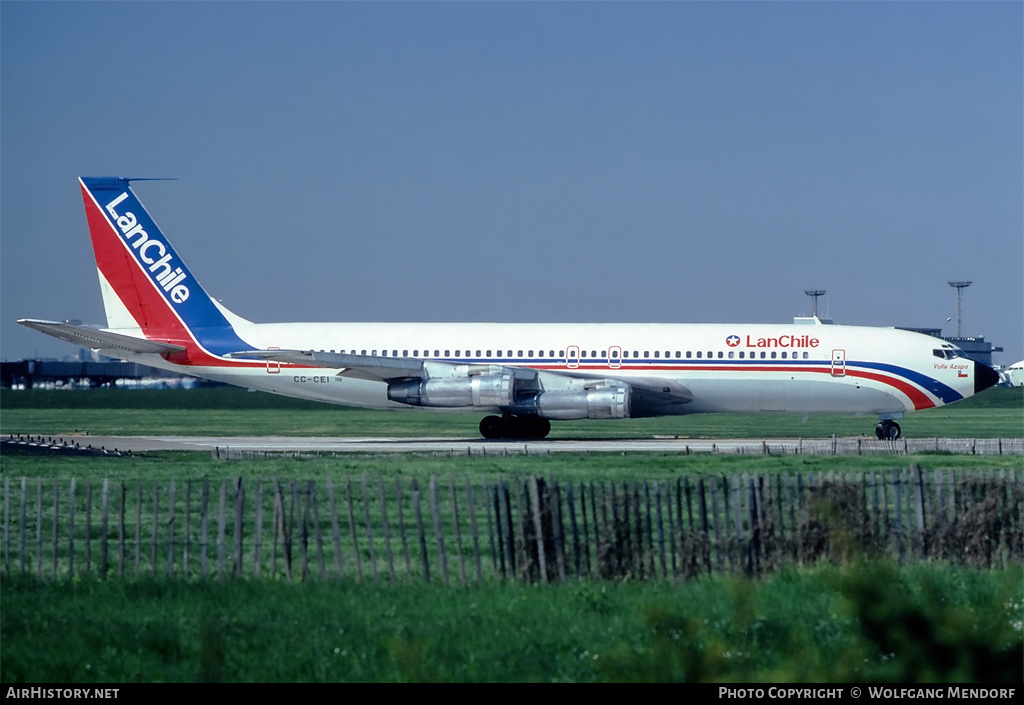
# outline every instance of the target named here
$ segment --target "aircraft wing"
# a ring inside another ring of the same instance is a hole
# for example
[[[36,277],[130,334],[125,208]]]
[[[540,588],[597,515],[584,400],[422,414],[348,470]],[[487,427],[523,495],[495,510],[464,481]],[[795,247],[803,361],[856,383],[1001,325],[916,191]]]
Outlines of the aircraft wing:
[[[388,382],[413,378],[426,379],[436,375],[447,376],[459,368],[486,368],[492,370],[496,367],[502,367],[514,372],[517,382],[527,383],[540,377],[540,387],[559,387],[559,381],[596,379],[614,381],[632,388],[632,403],[637,414],[646,416],[661,413],[673,413],[672,408],[692,401],[695,397],[686,386],[674,380],[648,377],[617,376],[612,369],[609,374],[579,373],[567,370],[539,371],[525,366],[509,365],[478,365],[433,360],[427,361],[411,358],[373,356],[331,352],[269,349],[236,352],[229,355],[234,358],[256,359],[342,370],[340,376],[375,380]],[[527,384],[527,388],[540,389],[534,384]]]
[[[29,319],[19,319],[17,323],[71,343],[94,349],[113,349],[139,353],[150,353],[165,354],[184,351],[186,347],[112,332],[95,327],[66,323]]]
[[[255,359],[310,366],[338,369],[342,369],[341,376],[384,381],[405,378],[424,376],[424,366],[421,360],[410,358],[374,356],[316,351],[282,350],[267,349],[235,352],[227,355],[232,358]]]

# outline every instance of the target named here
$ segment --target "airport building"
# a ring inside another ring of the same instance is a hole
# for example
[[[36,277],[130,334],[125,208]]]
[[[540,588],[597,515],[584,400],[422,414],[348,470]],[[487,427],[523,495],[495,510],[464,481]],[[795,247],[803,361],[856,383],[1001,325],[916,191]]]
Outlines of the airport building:
[[[929,328],[897,327],[901,329],[930,335],[950,343],[962,349],[968,358],[992,367],[993,363],[992,354],[998,352],[1002,352],[1004,347],[994,347],[991,342],[985,340],[984,336],[942,336],[940,328]]]
[[[194,378],[170,373],[160,369],[136,363],[111,360],[90,361],[66,360],[23,360],[0,363],[0,386],[6,389],[58,388],[67,389],[124,386],[154,386],[167,387],[187,386],[183,381],[193,384],[198,381]]]

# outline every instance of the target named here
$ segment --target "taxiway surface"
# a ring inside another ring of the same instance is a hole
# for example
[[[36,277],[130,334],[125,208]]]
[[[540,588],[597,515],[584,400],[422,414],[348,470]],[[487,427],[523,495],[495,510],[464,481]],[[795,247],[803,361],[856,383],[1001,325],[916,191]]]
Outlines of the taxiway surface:
[[[832,439],[773,439],[769,441],[758,439],[701,439],[683,438],[609,439],[488,440],[477,438],[396,438],[348,437],[298,437],[276,436],[255,437],[199,436],[89,436],[60,436],[61,441],[110,450],[138,452],[166,450],[212,451],[218,449],[276,452],[375,453],[393,452],[495,454],[520,453],[539,454],[563,452],[661,452],[684,453],[692,452],[731,453],[797,453],[810,451],[811,444],[832,445]]]

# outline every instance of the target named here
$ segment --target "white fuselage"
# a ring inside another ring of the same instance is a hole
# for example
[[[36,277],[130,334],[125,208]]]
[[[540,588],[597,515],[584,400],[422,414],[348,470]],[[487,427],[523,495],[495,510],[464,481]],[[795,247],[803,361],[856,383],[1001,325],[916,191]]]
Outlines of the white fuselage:
[[[486,364],[525,367],[587,377],[618,379],[652,378],[676,381],[692,391],[693,399],[673,413],[740,412],[849,413],[899,417],[905,412],[951,402],[973,394],[974,367],[967,359],[935,356],[942,341],[922,334],[895,329],[824,325],[716,324],[343,323],[292,323],[260,324],[244,322],[234,324],[239,336],[259,349],[309,350],[443,361],[469,365]],[[386,383],[344,376],[345,370],[217,358],[219,363],[185,368],[152,355],[132,355],[140,362],[263,391],[327,402],[369,408],[411,408],[388,400]]]

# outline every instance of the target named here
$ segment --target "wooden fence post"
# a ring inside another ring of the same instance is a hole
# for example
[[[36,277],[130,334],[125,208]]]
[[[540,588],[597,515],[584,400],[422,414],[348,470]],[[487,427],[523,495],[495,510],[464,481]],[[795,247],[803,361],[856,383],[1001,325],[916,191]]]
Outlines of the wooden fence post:
[[[430,580],[430,570],[429,561],[427,553],[425,533],[422,519],[421,496],[418,482],[416,478],[412,478],[412,483],[413,497],[417,527],[417,532],[423,569],[424,581],[429,584]]]
[[[337,514],[336,500],[333,482],[328,476],[327,481],[327,489],[332,532],[332,538],[335,550],[335,566],[338,579],[344,579],[343,557],[340,539],[340,529]]]
[[[217,551],[217,576],[219,580],[223,580],[225,571],[226,505],[226,482],[222,480],[220,486],[217,523],[217,539],[216,543]]]
[[[24,576],[27,571],[27,538],[26,534],[27,528],[27,478],[22,476],[21,483],[19,521],[19,555],[20,573]]]
[[[238,578],[242,577],[243,567],[243,533],[244,525],[243,521],[244,505],[244,497],[245,493],[242,476],[238,476],[236,482],[234,500],[234,547],[233,570],[233,577]]]
[[[100,572],[101,578],[105,580],[108,575],[109,565],[108,540],[109,518],[108,514],[109,508],[109,480],[105,478],[102,485],[101,502],[101,511],[102,515],[101,528],[101,559]]]
[[[379,578],[377,569],[375,552],[374,539],[370,517],[369,505],[370,501],[367,485],[367,475],[364,471],[361,478],[362,496],[362,501],[364,513],[364,522],[367,538],[371,568],[375,584],[379,582]]]
[[[580,543],[576,517],[575,501],[572,481],[568,481],[566,489],[566,499],[569,511],[569,517],[571,526],[572,534],[574,562],[574,576],[579,579],[581,568]]]
[[[176,490],[175,480],[172,478],[169,483],[168,496],[168,504],[169,510],[167,526],[168,539],[166,569],[167,579],[173,578],[174,560],[174,543],[175,521],[175,512]]]
[[[257,482],[255,505],[254,555],[253,562],[253,577],[259,579],[261,575],[262,552],[263,538],[263,480]],[[186,502],[186,512],[187,510],[187,500]]]
[[[550,492],[548,496],[552,529],[556,558],[556,563],[559,574],[559,581],[564,583],[566,579],[564,530],[562,518],[562,507],[560,486],[556,480],[552,479]]]
[[[533,517],[533,526],[535,537],[540,575],[542,584],[546,584],[548,581],[546,566],[546,561],[542,523],[540,511],[539,495],[538,491],[537,480],[535,476],[531,476],[529,482],[529,491]]]
[[[478,529],[476,517],[476,509],[470,476],[466,475],[465,484],[473,547],[476,572],[478,582],[482,581],[482,566],[479,542]]]
[[[389,578],[392,583],[396,582],[396,577],[392,550],[390,540],[390,533],[387,512],[387,495],[383,477],[378,477],[377,481],[381,514],[381,519],[383,535],[389,571]]]
[[[86,514],[85,521],[86,525],[85,540],[85,573],[90,575],[92,571],[91,562],[92,532],[92,482],[87,480],[86,487]]]
[[[400,530],[400,534],[406,571],[406,579],[412,579],[412,572],[410,555],[407,538],[406,527],[406,523],[404,517],[404,493],[401,487],[400,478],[396,477],[395,486],[395,493],[397,501],[398,513],[398,521]]]
[[[462,585],[466,586],[466,575],[464,561],[461,548],[461,534],[456,493],[455,490],[453,477],[449,475],[449,482],[450,498],[453,516],[453,523],[455,534],[455,546],[459,568],[460,580]]]
[[[437,491],[436,475],[431,475],[429,485],[429,491],[436,545],[438,549],[440,569],[444,585],[448,586],[449,582],[446,553],[444,539],[441,529]]]

